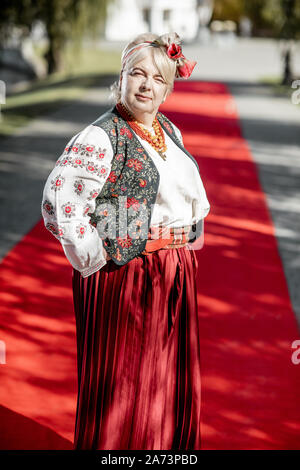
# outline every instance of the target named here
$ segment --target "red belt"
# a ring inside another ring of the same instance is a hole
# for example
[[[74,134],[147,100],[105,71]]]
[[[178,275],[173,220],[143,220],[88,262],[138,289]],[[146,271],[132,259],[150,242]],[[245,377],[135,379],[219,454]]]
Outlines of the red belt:
[[[145,250],[140,253],[147,255],[159,249],[179,248],[188,245],[188,234],[191,230],[191,226],[179,227],[165,227],[157,226],[155,227],[150,227],[148,235],[148,240],[146,243]]]

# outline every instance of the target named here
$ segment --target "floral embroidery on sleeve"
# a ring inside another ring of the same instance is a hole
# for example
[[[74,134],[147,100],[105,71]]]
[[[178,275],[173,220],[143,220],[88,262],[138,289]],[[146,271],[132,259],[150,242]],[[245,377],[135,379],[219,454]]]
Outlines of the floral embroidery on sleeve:
[[[72,138],[57,161],[45,184],[41,208],[45,226],[62,244],[65,252],[72,265],[82,273],[89,274],[95,269],[106,263],[102,249],[102,241],[91,222],[90,215],[95,211],[95,201],[110,173],[113,154],[112,148],[105,145],[101,145],[104,141],[110,145],[109,137],[106,139],[104,131],[91,125],[79,134]]]
[[[83,224],[79,224],[76,228],[76,231],[78,235],[78,238],[83,238],[85,233],[87,229],[87,226]]]
[[[45,199],[43,203],[43,207],[42,205],[44,211],[46,212],[51,216],[55,215],[54,214],[54,208],[52,203],[46,199]]]
[[[58,175],[52,180],[51,181],[51,185],[52,183],[51,189],[55,191],[60,190],[63,185],[65,181],[65,178],[60,175]]]
[[[68,203],[64,204],[61,206],[63,215],[68,218],[72,218],[70,217],[75,216],[75,204],[74,204],[70,202],[66,202]]]
[[[76,193],[77,194],[79,195],[83,193],[85,186],[85,185],[82,179],[79,179],[74,182],[74,189]]]

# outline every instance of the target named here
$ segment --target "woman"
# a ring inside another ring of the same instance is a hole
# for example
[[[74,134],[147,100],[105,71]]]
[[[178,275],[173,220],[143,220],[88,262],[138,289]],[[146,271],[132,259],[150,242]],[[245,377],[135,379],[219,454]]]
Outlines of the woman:
[[[42,208],[45,225],[62,244],[65,253],[73,268],[73,292],[77,336],[78,392],[74,449],[139,450],[200,449],[200,407],[201,397],[199,337],[196,290],[196,271],[198,267],[195,250],[203,234],[203,220],[210,208],[196,162],[184,147],[179,129],[158,110],[172,90],[175,77],[189,77],[195,65],[182,55],[179,36],[175,33],[158,36],[150,33],[141,35],[125,47],[122,56],[122,66],[119,81],[112,86],[117,105],[71,139],[48,178],[44,190]]]

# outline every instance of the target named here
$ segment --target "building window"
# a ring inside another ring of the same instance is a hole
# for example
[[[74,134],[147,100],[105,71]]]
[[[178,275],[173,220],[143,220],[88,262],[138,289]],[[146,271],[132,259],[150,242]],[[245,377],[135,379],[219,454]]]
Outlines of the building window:
[[[163,10],[163,21],[168,21],[170,20],[171,10],[167,9],[169,10]]]
[[[150,8],[145,8],[142,10],[143,20],[143,21],[150,25]]]

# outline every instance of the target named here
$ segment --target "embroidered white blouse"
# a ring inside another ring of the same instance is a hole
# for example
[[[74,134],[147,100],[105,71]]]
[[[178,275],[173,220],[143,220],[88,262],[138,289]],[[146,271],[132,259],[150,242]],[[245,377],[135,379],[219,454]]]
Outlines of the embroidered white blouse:
[[[83,277],[87,277],[102,268],[106,263],[106,252],[96,228],[90,224],[88,213],[93,213],[95,209],[95,200],[109,176],[113,157],[113,150],[109,137],[105,131],[99,127],[91,124],[78,134],[71,138],[62,154],[57,161],[44,186],[41,209],[45,227],[61,242],[65,255],[73,267],[80,272]],[[173,141],[164,131],[167,148],[165,161],[148,142],[137,136],[142,145],[152,158],[160,174],[160,178],[156,201],[152,213],[151,226],[162,225],[170,228],[191,225],[197,221],[206,217],[209,212],[210,207],[202,181],[195,164]],[[173,124],[176,133],[182,143],[181,131]],[[67,152],[72,144],[72,151]]]

